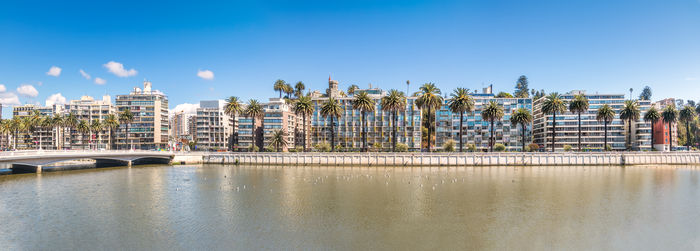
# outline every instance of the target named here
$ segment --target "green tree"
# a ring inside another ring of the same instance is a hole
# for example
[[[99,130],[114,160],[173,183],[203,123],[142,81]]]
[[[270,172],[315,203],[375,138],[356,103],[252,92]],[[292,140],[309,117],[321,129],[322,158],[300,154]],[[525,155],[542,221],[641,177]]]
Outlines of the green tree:
[[[254,99],[250,99],[252,100],[249,100],[248,104],[244,112],[247,117],[251,118],[252,125],[251,128],[251,146],[255,146],[257,147],[255,140],[256,136],[256,118],[261,118],[264,116],[264,112],[262,107],[260,103],[256,100]]]
[[[307,133],[307,119],[314,111],[314,106],[310,97],[308,96],[300,96],[294,104],[293,110],[297,116],[302,116],[303,122],[303,137],[302,141],[303,147],[303,151],[307,151],[307,147],[306,140],[308,136]]]
[[[79,121],[75,115],[72,112],[65,115],[64,120],[64,124],[68,129],[69,137],[69,141],[71,144],[72,149],[72,145],[73,133],[79,122]],[[64,143],[63,145],[65,149],[65,142],[63,142]]]
[[[651,100],[652,95],[652,91],[650,87],[649,86],[645,86],[641,93],[639,97],[640,100]]]
[[[527,77],[525,75],[521,75],[516,82],[515,93],[515,97],[520,98],[529,98],[529,89],[528,85],[529,85]]]
[[[577,114],[578,118],[578,150],[580,151],[582,150],[581,137],[582,139],[581,126],[581,114],[587,112],[589,107],[589,102],[585,95],[581,94],[578,94],[574,96],[574,98],[570,101],[569,106],[569,111],[575,114]]]
[[[49,128],[53,128],[54,125],[53,118],[49,116],[41,116],[38,118],[37,125],[38,127],[44,130],[51,129]],[[43,134],[39,133],[39,149],[43,149],[42,142],[42,135]]]
[[[493,152],[493,148],[495,143],[495,132],[494,132],[496,120],[500,121],[504,115],[504,111],[502,106],[497,103],[496,101],[492,100],[483,108],[481,115],[483,119],[489,121],[490,125],[490,134],[489,143],[490,151]]]
[[[397,137],[397,128],[398,118],[397,113],[400,111],[404,111],[406,107],[406,99],[404,93],[394,89],[392,89],[387,96],[382,97],[381,102],[382,110],[385,111],[390,112],[392,116],[392,151],[396,151]]]
[[[686,145],[689,149],[691,145],[691,139],[690,132],[691,130],[690,123],[694,121],[696,116],[694,108],[688,105],[685,106],[680,110],[679,115],[679,120],[685,124],[686,136]]]
[[[87,143],[85,142],[87,137],[85,135],[90,133],[91,130],[89,122],[85,120],[79,120],[78,124],[76,128],[77,130],[81,135],[81,143],[83,146],[83,148],[85,151]]]
[[[294,92],[294,88],[290,85],[292,84],[286,83],[283,89],[283,91],[288,99],[290,99],[293,97],[291,96]]]
[[[615,112],[609,105],[605,104],[599,108],[597,112],[596,119],[599,121],[603,121],[604,123],[604,144],[603,149],[607,150],[608,145],[607,143],[608,135],[607,133],[608,125],[611,121],[612,122],[615,117]]]
[[[494,96],[497,98],[513,98],[513,95],[509,93],[505,92],[500,92],[496,95]]]
[[[295,88],[295,95],[298,99],[299,98],[302,96],[303,96],[303,91],[305,90],[305,86],[303,82],[302,81],[298,81],[295,85],[294,90]]]
[[[111,151],[114,147],[113,131],[120,126],[119,121],[116,115],[112,114],[108,114],[102,122],[103,123],[103,127],[108,129],[109,144],[109,148]]]
[[[555,92],[547,96],[544,101],[541,108],[542,113],[547,114],[552,114],[553,121],[552,126],[552,152],[556,151],[555,150],[556,138],[556,118],[557,114],[565,113],[566,109],[566,101],[562,99],[560,95]]]
[[[520,108],[511,114],[510,121],[512,125],[521,125],[522,131],[522,146],[523,152],[525,151],[526,137],[527,125],[531,123],[533,121],[533,117],[529,110],[524,108]]]
[[[437,88],[434,83],[426,83],[418,89],[421,90],[417,93],[418,97],[415,104],[422,108],[427,110],[428,125],[427,128],[428,133],[427,136],[427,145],[428,151],[432,151],[431,148],[431,144],[432,130],[433,124],[430,118],[434,116],[434,111],[438,109],[443,104],[443,99],[440,95],[441,93],[440,89]]]
[[[286,138],[286,132],[282,129],[277,129],[279,130],[275,130],[270,138],[269,146],[274,146],[277,152],[281,152],[281,149],[287,146],[288,142]]]
[[[652,106],[649,110],[645,113],[643,118],[645,122],[650,122],[651,126],[652,137],[651,138],[651,144],[650,144],[653,148],[654,140],[654,127],[657,122],[661,119],[661,115],[656,108]]]
[[[627,150],[631,150],[633,145],[632,138],[632,124],[640,118],[640,110],[638,102],[634,100],[626,100],[623,108],[620,113],[620,119],[628,121],[628,131],[627,135],[628,141],[628,145]]]
[[[676,105],[670,104],[672,105],[667,105],[664,109],[661,115],[663,122],[668,124],[669,132],[669,150],[673,152],[673,138],[672,131],[671,129],[673,124],[677,122],[678,118],[678,111],[675,106]]]
[[[463,129],[464,113],[466,112],[470,112],[474,111],[475,105],[474,99],[469,95],[469,89],[463,88],[457,88],[451,95],[448,105],[450,110],[454,113],[458,113],[460,117],[459,128],[459,151],[463,153],[463,143],[464,127]]]
[[[228,150],[233,151],[237,149],[237,146],[234,144],[237,142],[236,123],[236,116],[242,112],[243,108],[241,103],[238,98],[239,97],[231,96],[226,99],[226,103],[224,107],[224,113],[232,117],[232,125],[230,137],[228,140]]]
[[[367,135],[366,128],[366,112],[375,112],[375,101],[369,97],[368,92],[363,91],[355,95],[352,103],[353,109],[358,110],[361,114],[361,137],[363,145],[362,146],[362,151],[365,152],[368,150],[367,140],[366,133]]]
[[[92,121],[92,122],[90,125],[90,129],[91,133],[93,133],[96,140],[95,141],[95,149],[96,151],[99,147],[99,134],[102,130],[103,128],[102,123],[98,120],[96,119]],[[92,140],[92,136],[90,136],[91,141]]]
[[[13,150],[16,150],[17,141],[19,134],[20,131],[23,130],[23,124],[21,118],[14,115],[9,124],[10,129],[12,130],[13,136]]]
[[[282,93],[285,89],[286,86],[286,82],[283,80],[280,79],[276,80],[273,86],[273,90],[279,92],[279,98],[282,98]]]
[[[359,87],[357,85],[353,84],[349,86],[347,90],[347,94],[350,95],[354,95],[357,89],[358,91]]]
[[[134,114],[130,111],[131,110],[127,107],[119,113],[119,115],[118,119],[120,123],[125,125],[125,145],[130,148],[128,149],[133,149],[133,144],[130,144],[129,139],[129,128],[130,124],[134,121]]]
[[[331,151],[335,151],[336,146],[335,141],[335,134],[334,130],[335,126],[334,123],[334,119],[342,116],[343,111],[342,107],[336,99],[330,97],[327,101],[322,104],[320,112],[322,117],[326,118],[330,117],[330,121],[331,143]]]

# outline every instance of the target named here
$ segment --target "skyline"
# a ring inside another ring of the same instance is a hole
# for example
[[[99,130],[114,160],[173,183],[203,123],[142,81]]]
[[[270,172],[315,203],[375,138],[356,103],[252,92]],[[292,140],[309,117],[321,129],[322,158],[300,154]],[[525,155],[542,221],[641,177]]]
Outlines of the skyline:
[[[5,36],[0,41],[0,80],[0,101],[5,104],[45,103],[48,98],[61,103],[85,95],[93,96],[126,94],[146,78],[169,97],[171,110],[181,103],[197,104],[201,100],[222,99],[233,95],[245,100],[255,98],[262,101],[275,96],[271,86],[277,78],[290,82],[303,81],[309,89],[325,90],[328,75],[340,82],[342,90],[352,83],[364,88],[370,83],[383,89],[405,90],[405,81],[410,79],[412,92],[425,82],[434,82],[447,94],[458,86],[476,90],[493,83],[495,92],[512,92],[519,75],[527,75],[532,89],[561,93],[576,89],[592,92],[629,94],[628,89],[633,88],[636,97],[647,84],[653,91],[653,101],[669,97],[698,100],[692,93],[700,93],[700,35],[696,32],[700,19],[700,0],[677,0],[661,2],[648,1],[519,3],[514,1],[474,1],[466,3],[454,1],[360,1],[327,3],[318,1],[249,3],[245,2],[172,6],[168,5],[131,2],[116,4],[83,2],[70,4],[47,2],[40,8],[26,3],[5,3],[0,10],[0,29]],[[3,109],[3,118],[11,114],[11,109]]]

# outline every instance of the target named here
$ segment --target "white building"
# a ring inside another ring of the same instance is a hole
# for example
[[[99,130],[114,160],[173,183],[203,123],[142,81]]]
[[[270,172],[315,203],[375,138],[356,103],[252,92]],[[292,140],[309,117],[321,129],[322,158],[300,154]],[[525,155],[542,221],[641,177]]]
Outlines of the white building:
[[[197,150],[214,151],[228,149],[229,140],[232,140],[231,136],[233,132],[234,121],[231,117],[225,113],[224,107],[226,103],[222,100],[210,100],[208,101],[200,101],[200,107],[197,108],[195,117],[196,123],[196,129],[195,138]]]

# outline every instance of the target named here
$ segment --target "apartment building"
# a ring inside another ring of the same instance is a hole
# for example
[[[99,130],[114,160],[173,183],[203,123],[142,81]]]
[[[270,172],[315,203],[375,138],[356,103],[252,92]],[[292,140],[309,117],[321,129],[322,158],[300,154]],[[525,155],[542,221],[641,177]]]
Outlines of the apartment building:
[[[589,101],[589,110],[581,115],[582,149],[597,151],[604,149],[604,140],[605,132],[604,123],[596,119],[597,110],[606,103],[615,111],[615,119],[608,124],[607,132],[608,144],[614,150],[627,150],[627,136],[629,132],[629,127],[626,122],[620,119],[620,111],[624,108],[625,94],[588,94],[583,91],[576,90],[561,95],[563,100],[569,102],[578,94],[584,94]],[[556,139],[555,150],[559,151],[563,150],[565,145],[569,145],[574,149],[578,149],[578,115],[567,111],[562,114],[557,114],[556,121]],[[534,101],[534,123],[534,141],[542,148],[551,149],[552,143],[552,129],[553,115],[542,113],[541,108],[546,96]],[[634,122],[632,126],[631,149],[651,150],[651,124],[643,121],[643,115],[651,106],[650,101],[639,100],[641,115],[639,120]]]
[[[92,97],[88,96],[83,96],[78,100],[72,100],[67,104],[65,106],[65,111],[74,115],[79,121],[84,120],[91,124],[95,121],[103,122],[109,114],[116,114],[116,109],[111,100],[111,96],[107,95],[104,95],[101,100],[96,100]],[[109,134],[109,128],[107,128],[93,136],[78,132],[76,128],[71,128],[72,132],[64,133],[61,138],[66,144],[62,144],[73,149],[87,149],[97,147],[97,149],[111,149]],[[116,127],[113,132],[113,137],[116,133]]]
[[[200,106],[196,111],[196,133],[194,134],[197,150],[212,151],[217,151],[228,150],[228,144],[232,137],[234,122],[232,117],[226,114],[224,109],[225,103],[223,100],[211,100],[207,101],[200,101]]]
[[[343,109],[343,114],[334,121],[336,143],[346,149],[358,150],[362,148],[361,125],[361,112],[352,108],[353,97],[339,96],[338,82],[330,79],[326,95],[313,97],[314,111],[311,117],[311,143],[309,147],[323,142],[330,143],[331,130],[330,118],[324,118],[320,111],[323,103],[331,97],[337,100]],[[382,89],[371,88],[357,91],[355,93],[366,91],[375,103],[375,111],[366,114],[366,125],[368,148],[377,145],[385,149],[391,148],[392,144],[391,134],[392,130],[391,121],[391,112],[381,111],[381,98],[388,94]],[[415,103],[417,97],[407,97],[406,109],[398,113],[397,134],[397,143],[402,143],[407,145],[409,149],[416,150],[420,149],[421,141],[421,131],[420,124],[422,111]]]
[[[286,103],[284,99],[278,98],[270,98],[268,103],[263,104],[264,116],[262,124],[263,128],[263,145],[266,147],[275,147],[270,144],[270,140],[276,130],[281,130],[285,132],[287,145],[282,147],[281,151],[285,151],[291,148],[302,145],[301,141],[303,127],[301,117],[297,117],[292,108],[292,105]]]
[[[16,141],[15,149],[55,149],[59,147],[54,139],[56,132],[55,128],[48,128],[41,126],[34,127],[34,132],[19,132]],[[45,106],[39,106],[32,104],[27,104],[19,106],[13,106],[13,118],[16,117],[20,119],[32,116],[35,111],[39,111],[40,116],[47,116],[51,117],[55,114],[59,114],[63,113],[61,105]],[[12,144],[14,145],[16,139],[12,139]]]
[[[673,146],[679,146],[678,139],[677,122],[670,125],[664,122],[663,123],[663,119],[661,119],[655,123],[653,129],[654,129],[653,134],[654,141],[653,142],[653,148],[659,151],[670,151],[671,139]],[[667,105],[675,105],[676,103],[675,99],[671,98],[667,98],[656,102],[652,104],[661,114]]]
[[[474,144],[479,151],[484,151],[489,149],[489,141],[491,134],[490,121],[485,120],[480,116],[483,109],[490,101],[494,101],[503,107],[504,115],[502,119],[494,123],[494,144],[500,143],[504,145],[508,151],[522,151],[522,126],[518,125],[514,125],[510,123],[510,117],[513,112],[520,108],[524,108],[532,112],[532,99],[528,98],[496,98],[492,92],[491,87],[487,87],[480,93],[473,93],[471,95],[475,103],[475,108],[473,112],[464,114],[462,123],[464,135],[462,137],[465,151],[468,144]],[[436,113],[436,133],[435,148],[440,148],[450,139],[455,141],[455,147],[458,148],[459,136],[460,114],[451,112],[448,106],[449,102],[449,98],[445,97],[443,104]],[[526,146],[531,143],[532,135],[532,124],[525,127]]]
[[[118,112],[122,112],[127,109],[133,113],[134,117],[133,121],[127,125],[126,123],[120,125],[116,140],[117,147],[120,149],[140,149],[144,150],[157,149],[164,149],[168,147],[169,124],[168,117],[168,99],[165,94],[157,90],[152,90],[152,83],[144,80],[143,89],[137,87],[130,93],[126,95],[118,95],[116,98],[116,105]],[[126,130],[128,125],[128,133]]]

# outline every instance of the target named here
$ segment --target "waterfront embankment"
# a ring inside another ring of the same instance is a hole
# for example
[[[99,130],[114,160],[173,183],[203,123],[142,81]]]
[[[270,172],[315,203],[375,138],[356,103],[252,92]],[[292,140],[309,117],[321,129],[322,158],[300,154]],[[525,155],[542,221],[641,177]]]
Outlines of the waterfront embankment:
[[[336,166],[567,166],[636,165],[677,165],[700,164],[700,152],[626,152],[604,153],[584,153],[564,152],[562,153],[202,153],[198,156],[195,152],[187,154],[182,157],[176,156],[174,160],[185,159],[187,164],[194,163],[201,155],[201,163],[214,164],[240,164],[263,165],[295,165],[306,166],[313,165]]]

